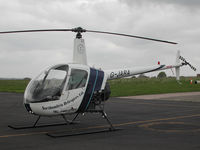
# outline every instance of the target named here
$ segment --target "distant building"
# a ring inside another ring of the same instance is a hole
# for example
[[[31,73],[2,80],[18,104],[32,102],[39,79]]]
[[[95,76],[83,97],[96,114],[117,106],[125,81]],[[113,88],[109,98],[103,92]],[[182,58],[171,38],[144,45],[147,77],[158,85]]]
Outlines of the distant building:
[[[200,74],[197,74],[197,77],[200,77]]]

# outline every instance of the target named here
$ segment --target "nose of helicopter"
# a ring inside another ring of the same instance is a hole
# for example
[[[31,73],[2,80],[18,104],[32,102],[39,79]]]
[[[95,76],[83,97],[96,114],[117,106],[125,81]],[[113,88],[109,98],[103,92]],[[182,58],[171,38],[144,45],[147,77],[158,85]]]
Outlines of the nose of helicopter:
[[[25,90],[24,98],[23,103],[27,111],[32,114],[33,112],[31,108],[30,103],[28,100],[27,95],[27,90]]]
[[[24,105],[26,109],[29,113],[33,114],[33,112],[31,108],[29,103],[24,103]]]
[[[41,107],[41,103],[43,103],[51,101],[59,100],[61,96],[62,91],[66,82],[68,69],[68,65],[66,64],[59,64],[46,69],[36,77],[31,80],[26,88],[24,95],[24,103],[26,110],[30,113],[38,114],[38,112],[41,113],[40,111]]]

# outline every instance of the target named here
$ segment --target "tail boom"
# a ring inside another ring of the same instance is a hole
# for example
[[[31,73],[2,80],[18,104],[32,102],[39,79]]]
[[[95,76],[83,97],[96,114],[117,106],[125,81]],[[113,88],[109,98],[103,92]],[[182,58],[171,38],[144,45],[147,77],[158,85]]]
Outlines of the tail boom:
[[[179,65],[167,65],[169,66],[163,65],[159,65],[146,67],[136,68],[119,69],[113,70],[107,70],[106,72],[108,79],[108,80],[115,79],[119,78],[128,77],[135,75],[146,73],[157,71],[163,70],[170,69],[178,67],[180,67],[183,65],[181,64]]]
[[[114,70],[109,70],[105,71],[107,75],[108,80],[115,79],[119,78],[128,77],[135,75],[146,73],[157,71],[165,70],[170,69],[171,69],[175,68],[176,76],[176,80],[180,80],[180,68],[185,65],[189,65],[192,70],[196,71],[196,68],[193,66],[188,62],[181,56],[180,55],[180,51],[177,51],[176,59],[175,64],[176,65],[159,65],[147,67],[135,68],[120,69]],[[182,60],[182,62],[179,61]]]

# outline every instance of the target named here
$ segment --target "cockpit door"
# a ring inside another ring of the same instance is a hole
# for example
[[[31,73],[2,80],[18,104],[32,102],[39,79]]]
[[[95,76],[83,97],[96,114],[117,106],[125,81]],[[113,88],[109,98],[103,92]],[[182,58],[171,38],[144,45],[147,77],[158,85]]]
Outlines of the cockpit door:
[[[67,83],[63,92],[61,99],[65,100],[68,107],[70,107],[75,110],[78,109],[79,106],[83,98],[84,94],[86,90],[86,88],[88,77],[88,72],[85,70],[72,68],[70,71],[70,76],[68,78]]]

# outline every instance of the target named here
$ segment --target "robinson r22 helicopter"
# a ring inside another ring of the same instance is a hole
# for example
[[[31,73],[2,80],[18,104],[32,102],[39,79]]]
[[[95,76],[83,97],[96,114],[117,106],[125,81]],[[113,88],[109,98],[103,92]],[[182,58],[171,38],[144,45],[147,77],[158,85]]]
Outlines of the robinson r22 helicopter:
[[[9,31],[4,32],[0,32],[0,34],[20,33],[33,32],[50,32],[54,31],[57,32],[61,31],[62,32],[71,31],[76,33],[76,37],[74,40],[73,61],[72,63],[55,65],[45,70],[36,77],[31,80],[28,85],[25,91],[24,98],[24,104],[27,111],[31,114],[39,116],[35,123],[31,126],[22,127],[8,126],[15,129],[20,129],[42,127],[37,125],[37,124],[41,116],[62,116],[67,123],[73,123],[78,115],[86,112],[97,113],[101,113],[102,115],[107,121],[110,127],[109,130],[110,131],[116,130],[115,129],[105,113],[104,108],[105,101],[108,100],[111,92],[109,87],[108,80],[132,76],[134,75],[156,71],[175,68],[176,72],[176,77],[179,81],[180,67],[185,65],[189,65],[193,70],[197,70],[193,66],[188,63],[184,58],[180,56],[180,51],[178,51],[176,58],[176,63],[173,65],[161,65],[159,64],[155,66],[146,67],[135,69],[137,68],[126,68],[114,70],[103,70],[94,68],[87,65],[87,58],[84,39],[82,37],[82,32],[89,32],[105,34],[109,34],[121,36],[125,36],[135,38],[160,42],[171,44],[176,44],[178,43],[167,41],[161,40],[138,36],[109,32],[100,31],[88,30],[78,27],[79,28],[65,29],[53,29],[31,30]],[[69,114],[76,114],[73,120],[68,121],[65,116]],[[179,62],[181,58],[182,62]]]

